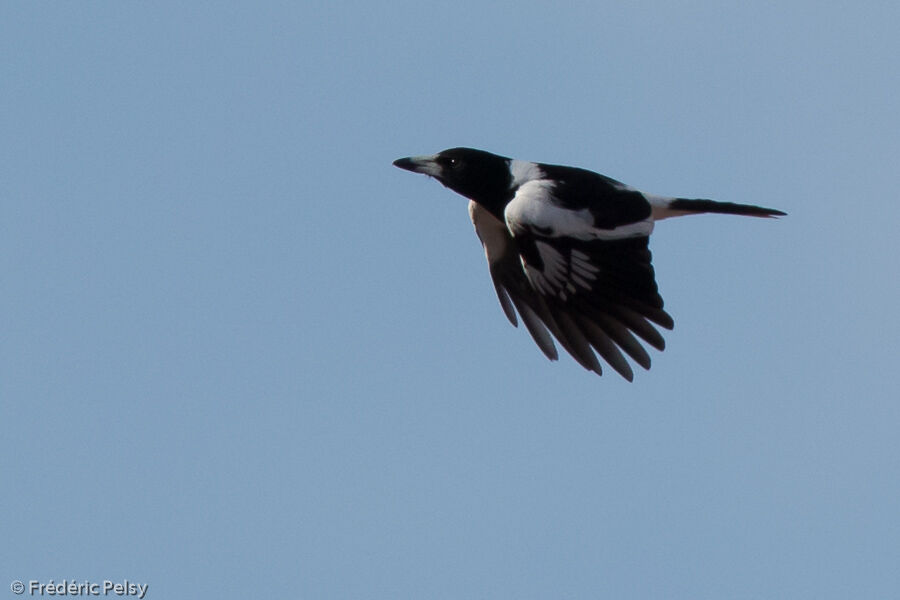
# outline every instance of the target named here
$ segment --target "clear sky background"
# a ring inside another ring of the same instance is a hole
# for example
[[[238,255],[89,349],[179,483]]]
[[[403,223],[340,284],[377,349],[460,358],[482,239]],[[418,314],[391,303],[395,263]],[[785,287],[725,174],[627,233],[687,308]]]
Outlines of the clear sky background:
[[[898,257],[900,142],[900,5],[896,2],[756,2],[538,3],[522,2],[49,3],[5,2],[0,5],[0,385],[0,598],[14,598],[9,581],[124,580],[150,584],[147,598],[888,598],[900,591],[900,337]],[[393,158],[469,145],[520,158],[588,167],[654,193],[764,204],[790,213],[780,221],[706,215],[660,223],[651,241],[660,287],[676,323],[665,350],[630,385],[613,373],[598,379],[566,357],[554,364],[502,316],[462,199],[430,180],[391,167]]]

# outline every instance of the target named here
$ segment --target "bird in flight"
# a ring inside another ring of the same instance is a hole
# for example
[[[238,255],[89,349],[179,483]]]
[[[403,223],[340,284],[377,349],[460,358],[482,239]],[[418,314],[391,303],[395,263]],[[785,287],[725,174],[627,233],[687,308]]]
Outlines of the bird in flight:
[[[708,200],[658,196],[644,193],[613,179],[585,169],[512,159],[471,148],[452,148],[433,155],[401,158],[392,163],[402,169],[427,175],[470,200],[469,214],[483,247],[500,305],[509,321],[517,327],[518,315],[542,352],[551,360],[559,359],[553,337],[584,369],[603,374],[598,355],[629,382],[634,372],[622,352],[646,370],[652,362],[642,342],[662,352],[666,343],[657,328],[672,330],[675,322],[665,310],[655,279],[648,242],[656,221],[675,216],[705,213],[716,213],[773,218],[787,213],[758,206]]]

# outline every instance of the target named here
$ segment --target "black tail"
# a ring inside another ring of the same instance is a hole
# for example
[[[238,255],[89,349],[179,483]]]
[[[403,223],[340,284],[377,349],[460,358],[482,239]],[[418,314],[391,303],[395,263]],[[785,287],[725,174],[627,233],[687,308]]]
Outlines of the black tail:
[[[698,213],[715,213],[740,215],[762,217],[771,217],[784,216],[787,214],[779,210],[752,205],[748,205],[728,202],[721,202],[705,199],[690,199],[678,198],[669,203],[668,208],[672,210],[680,210]]]

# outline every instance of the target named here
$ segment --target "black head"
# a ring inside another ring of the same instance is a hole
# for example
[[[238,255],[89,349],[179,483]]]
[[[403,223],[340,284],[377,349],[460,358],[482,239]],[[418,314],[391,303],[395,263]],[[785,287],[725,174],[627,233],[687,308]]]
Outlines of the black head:
[[[394,161],[394,165],[403,169],[428,175],[435,178],[447,187],[464,196],[485,205],[496,204],[508,199],[511,194],[510,188],[511,178],[509,167],[510,162],[507,158],[483,151],[469,148],[452,148],[434,155],[403,158]]]

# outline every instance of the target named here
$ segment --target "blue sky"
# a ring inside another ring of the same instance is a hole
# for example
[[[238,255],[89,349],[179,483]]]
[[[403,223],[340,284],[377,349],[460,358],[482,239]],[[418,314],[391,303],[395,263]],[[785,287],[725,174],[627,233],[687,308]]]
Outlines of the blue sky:
[[[6,598],[12,580],[124,580],[149,584],[148,598],[247,597],[358,598],[885,598],[900,590],[900,463],[898,218],[900,8],[895,3],[779,2],[577,3],[561,6],[524,3],[4,3],[0,9],[0,325],[0,576]],[[779,221],[703,216],[660,223],[651,241],[660,288],[676,323],[665,350],[631,385],[613,375],[596,378],[569,359],[548,363],[524,332],[508,326],[497,303],[463,200],[430,180],[392,168],[393,158],[469,145],[515,157],[591,168],[650,192],[762,204],[789,212]]]

